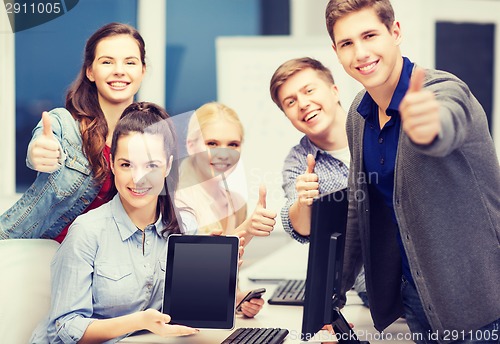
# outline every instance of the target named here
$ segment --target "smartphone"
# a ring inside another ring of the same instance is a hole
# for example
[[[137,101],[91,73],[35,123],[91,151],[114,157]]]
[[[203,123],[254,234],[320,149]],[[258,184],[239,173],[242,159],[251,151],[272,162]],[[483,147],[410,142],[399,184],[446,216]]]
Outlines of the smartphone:
[[[245,302],[250,300],[254,298],[261,298],[261,297],[266,291],[266,289],[264,288],[259,288],[249,291],[247,294],[242,300],[236,307],[236,312],[241,312],[241,305]]]

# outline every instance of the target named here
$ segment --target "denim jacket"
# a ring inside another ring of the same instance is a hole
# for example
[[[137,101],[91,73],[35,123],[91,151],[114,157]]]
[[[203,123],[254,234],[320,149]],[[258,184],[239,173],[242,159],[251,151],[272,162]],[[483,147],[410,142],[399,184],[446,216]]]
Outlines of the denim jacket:
[[[60,143],[62,156],[60,160],[60,167],[52,173],[38,173],[34,182],[18,201],[0,217],[0,239],[19,238],[55,238],[72,221],[85,210],[96,197],[100,189],[100,185],[94,184],[94,180],[90,165],[82,149],[82,141],[78,123],[65,108],[57,108],[50,112],[52,129],[54,136]],[[33,135],[30,145],[43,131],[41,120],[33,131]],[[33,168],[28,158],[26,166]]]

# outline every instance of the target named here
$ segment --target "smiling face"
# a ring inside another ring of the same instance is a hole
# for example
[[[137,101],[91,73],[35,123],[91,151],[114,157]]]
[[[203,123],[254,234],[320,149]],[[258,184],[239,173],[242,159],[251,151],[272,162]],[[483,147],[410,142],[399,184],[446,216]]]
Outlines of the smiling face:
[[[321,142],[323,137],[327,137],[336,119],[337,110],[340,106],[339,101],[338,89],[335,85],[328,83],[314,70],[310,68],[306,68],[289,77],[278,90],[278,99],[287,117],[297,129],[309,137],[312,141]]]
[[[219,118],[214,121],[208,123],[201,129],[200,134],[193,139],[188,141],[188,152],[192,157],[197,173],[201,176],[204,181],[224,174],[227,177],[234,169],[240,157],[242,138],[242,133],[240,128],[237,124],[223,118]]]
[[[124,208],[129,215],[136,210],[141,210],[141,212],[155,214],[159,195],[163,189],[165,180],[170,171],[172,161],[172,157],[165,152],[163,139],[161,135],[142,134],[135,132],[119,137],[115,154],[111,162],[111,168],[115,177],[115,185],[118,192]]]
[[[333,27],[335,41],[333,46],[340,62],[347,73],[362,84],[369,92],[378,91],[392,95],[392,92],[384,92],[394,90],[398,82],[403,62],[399,45],[402,39],[400,27],[398,22],[394,22],[390,31],[381,21],[373,8],[366,8],[347,15],[337,20]]]
[[[139,46],[136,40],[131,35],[115,35],[103,39],[97,44],[93,63],[87,70],[86,76],[90,81],[95,82],[98,92],[98,97],[101,107],[106,107],[106,103],[115,105],[124,104],[128,105],[133,102],[133,98],[140,86],[145,72],[145,68],[141,61],[141,56]]]

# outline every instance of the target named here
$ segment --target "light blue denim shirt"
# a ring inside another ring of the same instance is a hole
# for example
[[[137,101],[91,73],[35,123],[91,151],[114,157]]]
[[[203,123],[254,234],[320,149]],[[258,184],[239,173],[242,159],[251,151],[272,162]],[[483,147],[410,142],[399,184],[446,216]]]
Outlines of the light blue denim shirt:
[[[151,308],[160,310],[162,305],[166,260],[166,239],[160,234],[163,227],[161,216],[155,224],[147,227],[143,232],[134,225],[126,213],[117,194],[110,202],[77,218],[71,226],[68,234],[55,255],[51,265],[52,281],[51,308],[48,319],[41,323],[33,333],[30,343],[77,343],[82,337],[90,323],[97,319],[106,319],[125,315]],[[194,216],[189,213],[182,213],[182,221],[185,234],[195,234],[197,225]],[[105,343],[113,343],[124,337],[122,336]]]
[[[58,108],[50,111],[51,125],[54,136],[58,141],[61,147],[61,166],[55,171],[51,173],[38,173],[35,181],[17,202],[0,217],[0,239],[19,238],[56,238],[64,228],[87,208],[97,196],[101,186],[94,184],[94,180],[90,165],[82,149],[82,141],[78,123],[66,109]],[[42,124],[40,121],[33,131],[32,142],[43,132]],[[33,168],[32,164],[27,160],[27,166]]]

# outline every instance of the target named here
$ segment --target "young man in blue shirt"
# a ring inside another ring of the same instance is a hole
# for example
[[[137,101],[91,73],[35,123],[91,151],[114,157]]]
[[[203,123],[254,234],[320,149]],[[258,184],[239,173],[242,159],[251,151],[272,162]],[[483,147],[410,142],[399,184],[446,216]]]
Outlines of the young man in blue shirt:
[[[308,242],[310,233],[311,217],[311,207],[314,197],[346,187],[350,157],[345,129],[346,113],[340,104],[338,90],[331,73],[321,62],[311,58],[305,57],[290,60],[285,62],[276,70],[271,79],[270,86],[271,97],[276,104],[285,114],[295,128],[305,134],[300,143],[292,148],[285,160],[283,171],[283,187],[287,201],[281,212],[281,216],[284,229],[296,240],[302,243]],[[368,306],[364,281],[364,273],[360,272],[354,287],[364,304]]]
[[[500,169],[484,111],[465,83],[449,73],[435,70],[417,68],[408,58],[402,56],[399,45],[402,39],[400,23],[395,20],[390,0],[329,0],[326,11],[326,23],[337,57],[347,73],[366,87],[356,97],[348,113],[347,132],[352,158],[349,181],[350,201],[344,272],[344,290],[353,282],[356,270],[364,263],[370,308],[376,329],[382,331],[404,312],[416,343],[441,343],[453,341],[460,343],[498,343],[500,318],[500,244]],[[360,178],[362,174],[371,178]]]

